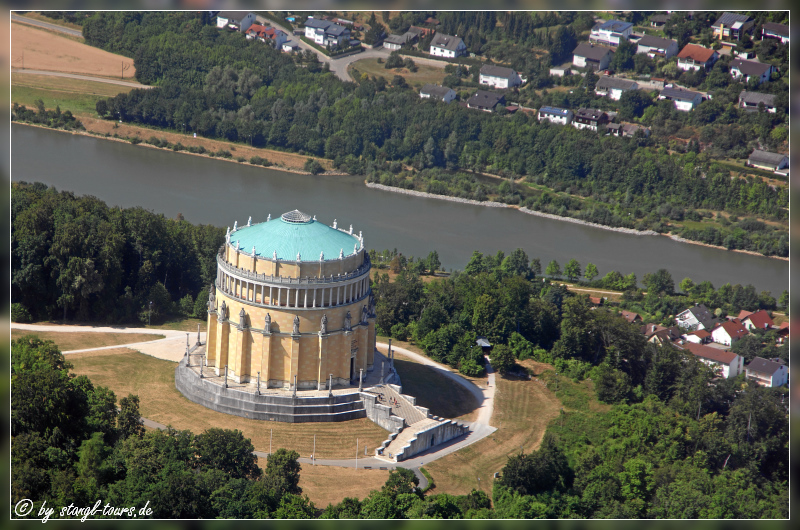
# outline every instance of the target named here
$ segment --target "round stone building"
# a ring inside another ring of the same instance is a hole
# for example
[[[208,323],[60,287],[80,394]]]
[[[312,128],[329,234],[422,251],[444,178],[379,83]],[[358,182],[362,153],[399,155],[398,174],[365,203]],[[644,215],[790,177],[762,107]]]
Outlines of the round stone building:
[[[335,219],[331,227],[295,209],[274,220],[230,228],[217,257],[217,277],[209,296],[206,356],[206,363],[218,376],[226,374],[235,383],[260,383],[260,388],[281,388],[294,391],[308,389],[322,390],[358,382],[360,371],[372,371],[376,341],[374,303],[370,287],[370,264],[362,235],[338,227]]]

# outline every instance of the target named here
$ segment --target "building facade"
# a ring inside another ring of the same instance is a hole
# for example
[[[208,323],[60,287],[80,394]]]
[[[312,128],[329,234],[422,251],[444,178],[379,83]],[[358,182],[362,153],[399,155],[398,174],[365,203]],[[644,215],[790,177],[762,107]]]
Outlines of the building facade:
[[[358,380],[361,369],[365,373],[373,368],[375,345],[375,326],[374,303],[370,287],[370,264],[361,235],[337,227],[336,221],[328,226],[295,209],[277,219],[241,227],[229,231],[217,257],[217,277],[208,302],[207,364],[219,375],[226,373],[234,382],[244,383],[260,379],[261,385],[270,388],[303,389],[328,389],[329,384],[346,385]]]

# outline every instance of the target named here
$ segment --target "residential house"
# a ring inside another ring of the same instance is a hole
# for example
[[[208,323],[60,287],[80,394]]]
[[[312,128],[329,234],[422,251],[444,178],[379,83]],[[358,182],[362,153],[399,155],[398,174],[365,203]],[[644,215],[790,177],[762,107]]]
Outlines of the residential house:
[[[745,328],[751,331],[754,329],[767,330],[774,328],[774,323],[772,319],[769,315],[766,310],[760,310],[749,314],[740,319]]]
[[[714,38],[722,40],[740,40],[743,35],[751,31],[754,24],[754,20],[748,16],[729,12],[724,12],[712,26]]]
[[[248,39],[253,39],[255,38],[263,42],[268,43],[277,49],[282,48],[283,43],[287,41],[287,37],[286,33],[278,29],[271,27],[266,27],[259,24],[252,24],[245,33]]]
[[[491,65],[483,65],[480,70],[479,83],[501,89],[509,88],[521,85],[522,81],[517,72],[510,68]]]
[[[683,339],[688,342],[698,344],[705,344],[711,341],[711,333],[707,330],[703,329],[693,331],[684,335]]]
[[[553,123],[564,125],[570,124],[572,121],[574,116],[572,110],[555,107],[543,106],[538,110],[538,121],[547,120]]]
[[[422,39],[435,32],[436,31],[430,28],[425,28],[411,25],[408,32],[414,33],[418,39]]]
[[[744,359],[739,355],[728,350],[721,350],[717,348],[687,342],[679,346],[679,347],[691,353],[702,362],[712,368],[717,376],[724,378],[730,378],[735,377],[744,371]]]
[[[602,96],[606,96],[613,100],[619,100],[624,92],[638,89],[638,85],[636,82],[608,76],[601,76],[595,86],[595,94]]]
[[[759,110],[759,104],[763,104],[763,107],[766,112],[774,113],[778,112],[775,103],[776,96],[772,94],[766,94],[757,92],[745,91],[740,92],[739,99],[739,107],[748,110]]]
[[[383,47],[392,50],[398,50],[402,48],[407,42],[404,37],[400,35],[392,34],[385,38],[383,42]]]
[[[617,124],[613,123],[609,123],[606,127],[607,133],[617,136],[624,137],[631,137],[635,136],[637,132],[641,131],[646,138],[650,135],[650,129],[646,127],[635,124],[625,123],[621,123]]]
[[[641,322],[642,320],[641,316],[637,313],[625,310],[621,310],[620,315],[624,318],[630,323]]]
[[[437,33],[431,41],[429,52],[429,55],[453,58],[465,55],[467,55],[467,48],[463,41],[460,37]]]
[[[676,326],[666,327],[656,324],[647,324],[641,329],[647,341],[652,343],[661,344],[671,343],[681,339],[682,331]]]
[[[572,74],[571,70],[569,66],[563,65],[565,66],[552,67],[549,69],[549,73],[551,76],[562,77]]]
[[[329,20],[323,20],[315,18],[310,18],[305,21],[305,37],[322,46],[339,46],[349,42],[351,34],[350,30]]]
[[[670,14],[657,14],[650,17],[650,24],[652,27],[659,28],[663,27],[670,18]]]
[[[664,99],[673,101],[675,108],[680,111],[691,111],[702,102],[703,96],[701,93],[676,87],[665,87],[660,93],[658,97],[659,101]]]
[[[233,29],[244,33],[252,24],[256,22],[256,16],[254,13],[245,11],[220,11],[217,15],[217,27]]]
[[[685,71],[692,70],[698,70],[703,67],[706,70],[710,69],[719,58],[719,54],[714,50],[695,44],[687,44],[678,54],[677,68]]]
[[[781,43],[785,44],[790,42],[790,33],[788,25],[784,24],[769,22],[765,22],[762,26],[762,40],[765,38],[771,38],[780,39]]]
[[[678,44],[675,40],[646,35],[639,39],[636,53],[645,54],[652,58],[659,57],[666,58],[670,58],[678,53]]]
[[[753,61],[745,60],[737,58],[730,62],[730,72],[732,77],[737,80],[743,78],[745,82],[750,82],[752,78],[758,80],[758,84],[769,80],[772,73],[776,69],[772,65]]]
[[[504,104],[505,102],[504,95],[482,90],[478,90],[467,102],[467,107],[484,111],[489,112],[493,111],[498,104]]]
[[[790,324],[788,321],[781,323],[778,327],[778,338],[777,343],[782,344],[789,339],[790,331]]]
[[[788,384],[788,369],[785,364],[769,360],[759,357],[755,357],[746,368],[746,376],[748,380],[751,380],[762,386],[769,387],[779,387]]]
[[[287,52],[295,52],[299,51],[299,45],[295,42],[290,40],[284,42],[281,47],[282,51]]]
[[[711,330],[712,340],[717,343],[730,346],[749,333],[742,323],[737,319],[722,322]]]
[[[580,68],[589,67],[593,70],[603,70],[607,68],[614,52],[610,48],[584,43],[580,43],[573,52],[573,65]]]
[[[610,21],[597,23],[592,29],[589,38],[589,42],[593,44],[600,44],[615,47],[619,46],[620,42],[628,39],[631,35],[633,26],[631,23],[615,20],[608,20]]]
[[[787,155],[759,150],[755,149],[748,158],[747,166],[773,171],[776,171],[782,169],[787,168],[789,164],[789,159]]]
[[[708,310],[704,304],[695,304],[695,306],[691,307],[676,315],[675,319],[678,326],[689,331],[700,330],[711,330],[716,324],[715,316]]]
[[[574,115],[572,122],[573,126],[579,129],[589,129],[596,132],[598,131],[599,126],[608,123],[608,115],[604,112],[600,110],[580,108]]]
[[[453,89],[433,84],[425,84],[420,91],[420,98],[425,99],[433,99],[449,103],[455,99],[456,93]]]

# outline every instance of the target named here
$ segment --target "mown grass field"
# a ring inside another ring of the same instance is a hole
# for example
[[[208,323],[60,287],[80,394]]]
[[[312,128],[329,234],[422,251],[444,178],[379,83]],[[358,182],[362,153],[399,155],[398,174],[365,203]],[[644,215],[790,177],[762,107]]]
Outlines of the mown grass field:
[[[378,63],[377,59],[364,59],[354,62],[349,68],[356,69],[363,74],[382,77],[390,82],[395,75],[399,75],[405,78],[407,84],[419,88],[428,83],[441,84],[446,75],[444,68],[432,66],[416,62],[418,72],[411,72],[405,68],[397,68],[389,69],[385,68],[385,63]]]
[[[58,346],[60,351],[67,351],[141,342],[163,339],[165,335],[140,333],[112,333],[90,332],[32,332],[16,329],[11,329],[11,337],[12,341],[28,335],[34,335],[43,340],[51,340]]]
[[[354,497],[362,500],[373,490],[380,490],[388,478],[390,471],[375,469],[370,470],[305,464],[301,464],[300,478],[299,485],[303,490],[303,494],[308,496],[317,508],[324,509],[329,504],[337,504],[347,497]],[[266,464],[266,459],[259,459],[259,465],[263,468]]]
[[[46,108],[52,109],[59,105],[62,111],[69,110],[76,116],[87,115],[96,115],[96,104],[99,99],[117,96],[117,94],[130,92],[131,88],[112,84],[74,79],[32,74],[15,73],[11,72],[11,102],[20,104],[30,108],[35,108],[35,101],[41,99],[45,104]]]
[[[219,413],[189,401],[175,387],[174,375],[175,363],[158,359],[123,348],[69,355],[69,361],[73,363],[75,373],[87,375],[94,384],[109,387],[120,398],[132,393],[139,396],[142,417],[179,429],[187,429],[199,434],[210,428],[238,429],[251,440],[256,450],[266,452],[270,451],[270,435],[272,435],[272,450],[282,447],[297,451],[302,457],[307,457],[312,453],[316,434],[316,458],[355,458],[356,442],[358,438],[361,456],[365,445],[369,454],[374,454],[374,449],[389,436],[387,432],[366,418],[347,422],[295,424],[259,421]]]

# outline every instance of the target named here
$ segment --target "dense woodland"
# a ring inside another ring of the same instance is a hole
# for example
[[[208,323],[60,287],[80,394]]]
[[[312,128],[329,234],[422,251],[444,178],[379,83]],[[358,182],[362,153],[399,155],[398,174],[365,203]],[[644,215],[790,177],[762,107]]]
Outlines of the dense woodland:
[[[668,101],[654,104],[649,96],[633,94],[621,102],[621,114],[639,117],[655,131],[651,138],[599,137],[595,133],[537,122],[535,115],[523,112],[507,117],[419,99],[415,91],[404,85],[391,86],[382,78],[362,78],[358,84],[342,82],[306,53],[293,58],[236,33],[220,31],[196,13],[97,13],[84,23],[84,34],[89,44],[133,57],[140,82],[157,85],[153,90],[137,90],[98,102],[97,112],[105,117],[166,128],[193,131],[201,135],[330,158],[338,169],[384,184],[480,200],[491,198],[544,211],[616,226],[669,230],[671,221],[708,216],[710,210],[783,221],[788,218],[788,189],[735,173],[712,157],[746,156],[754,146],[784,142],[786,107],[779,114],[745,113],[733,104],[744,85],[730,81],[727,70],[707,75],[719,85],[719,95],[691,113],[677,112]],[[753,250],[769,255],[788,256],[788,231],[762,223],[749,228],[726,226],[727,218],[700,228],[683,228],[680,236],[734,249]],[[536,102],[577,107],[583,105],[608,106],[585,87],[538,96]],[[524,177],[530,185],[480,177],[483,171],[511,178]],[[443,14],[444,25],[467,23],[447,20],[464,14]],[[785,92],[785,79],[773,82],[776,94]],[[569,23],[586,25],[580,16]]]

